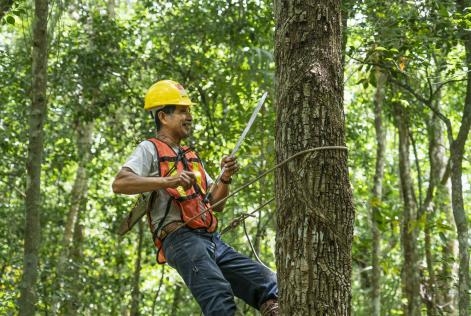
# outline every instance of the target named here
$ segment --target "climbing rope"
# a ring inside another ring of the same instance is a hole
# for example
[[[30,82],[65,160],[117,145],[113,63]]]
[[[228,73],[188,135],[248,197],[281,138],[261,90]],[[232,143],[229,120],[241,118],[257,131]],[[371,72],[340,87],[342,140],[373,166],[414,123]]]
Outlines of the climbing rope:
[[[243,225],[244,233],[248,242],[252,252],[258,262],[267,268],[270,269],[269,267],[265,265],[259,257],[252,243],[247,230],[245,221],[242,222]]]
[[[257,212],[276,199],[274,197],[264,203],[256,209],[251,212],[247,214],[242,214],[240,215],[229,223],[220,233],[222,235],[235,228],[248,217],[254,217],[254,215],[253,214]]]
[[[249,181],[232,192],[225,197],[220,200],[209,207],[204,209],[203,211],[196,215],[192,217],[178,226],[175,230],[187,225],[190,222],[225,202],[225,201],[238,193],[247,187],[251,185],[268,174],[280,167],[297,157],[310,153],[317,151],[324,150],[336,149],[349,150],[344,146],[324,146],[322,147],[318,147],[305,150],[292,155],[261,174],[252,180]],[[268,202],[262,206],[257,209],[258,210],[265,206]]]

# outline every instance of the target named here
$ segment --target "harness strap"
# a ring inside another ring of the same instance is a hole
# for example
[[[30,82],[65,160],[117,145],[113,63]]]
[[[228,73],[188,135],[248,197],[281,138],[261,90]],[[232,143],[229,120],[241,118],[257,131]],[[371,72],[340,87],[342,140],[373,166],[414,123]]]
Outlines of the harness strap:
[[[163,224],[170,210],[171,203],[173,199],[174,198],[170,197],[169,198],[167,202],[166,209],[165,213],[163,217],[160,221],[157,227],[154,231],[153,234],[153,242],[158,236],[158,234],[160,230],[163,226]]]
[[[193,193],[193,194],[182,197],[174,198],[176,201],[181,202],[188,200],[194,199],[198,197],[198,196],[202,194],[198,193]]]
[[[165,177],[172,173],[177,167],[178,162],[181,161],[185,170],[190,170],[188,163],[188,159],[184,155],[192,149],[189,147],[184,147],[186,148],[179,147],[177,153],[176,157],[162,157],[159,155],[159,151],[155,143],[151,141],[154,145],[157,154],[157,158],[159,162],[159,172],[161,176]],[[170,195],[166,205],[165,213],[156,228],[152,233],[154,242],[155,241],[169,213],[171,207],[172,201],[182,202],[188,200],[194,199],[198,197],[199,194],[204,199],[204,195],[199,187],[196,183],[193,186],[196,192],[188,196],[181,197],[175,198]],[[162,176],[162,170],[160,166],[160,163],[165,161],[175,161],[172,167]],[[199,156],[198,158],[189,158],[190,161],[200,162]],[[151,201],[151,207],[155,199],[155,198]],[[155,192],[153,194],[157,195]]]
[[[189,196],[187,196],[182,199],[183,198],[179,198],[176,200],[180,201],[189,199],[197,197],[199,194],[204,202],[206,196],[196,182],[193,185],[193,187],[196,193]],[[180,155],[181,153],[182,157],[181,159],[183,163],[184,167],[185,170],[190,171],[189,165],[188,164],[188,160],[185,156],[185,152],[191,150],[190,148],[186,149],[188,150],[182,151],[180,147],[178,153],[177,159]],[[199,158],[198,160],[194,160],[196,161],[200,161]]]

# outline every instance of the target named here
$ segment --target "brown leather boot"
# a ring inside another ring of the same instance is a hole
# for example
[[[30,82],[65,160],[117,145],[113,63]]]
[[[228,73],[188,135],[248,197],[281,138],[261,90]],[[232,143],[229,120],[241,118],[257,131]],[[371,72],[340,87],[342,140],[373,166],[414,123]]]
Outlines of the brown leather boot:
[[[270,299],[266,301],[260,306],[260,311],[262,316],[278,316],[279,314],[279,306],[277,300],[278,299]]]

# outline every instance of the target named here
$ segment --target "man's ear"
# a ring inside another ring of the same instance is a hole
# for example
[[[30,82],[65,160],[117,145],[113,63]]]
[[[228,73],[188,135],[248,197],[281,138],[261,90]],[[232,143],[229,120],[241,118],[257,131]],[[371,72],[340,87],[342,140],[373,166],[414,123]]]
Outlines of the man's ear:
[[[163,111],[158,111],[157,115],[159,120],[161,123],[162,124],[163,124],[165,119],[166,119],[167,114]]]

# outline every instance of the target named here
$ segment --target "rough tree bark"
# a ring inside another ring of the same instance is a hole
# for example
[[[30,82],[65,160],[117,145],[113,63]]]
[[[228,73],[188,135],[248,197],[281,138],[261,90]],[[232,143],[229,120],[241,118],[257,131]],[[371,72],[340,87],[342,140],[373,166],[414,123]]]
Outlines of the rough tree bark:
[[[408,116],[403,106],[399,103],[394,105],[394,109],[395,119],[399,135],[399,166],[401,194],[403,199],[403,212],[401,232],[401,241],[404,254],[404,259],[402,275],[402,284],[403,296],[406,300],[404,308],[404,314],[409,316],[420,315],[420,308],[421,304],[420,295],[420,287],[417,245],[417,220],[416,222],[417,210],[416,199],[411,175],[410,156],[409,130],[408,123]]]
[[[347,151],[339,149],[321,150],[321,151],[295,159],[278,169],[276,175],[277,226],[276,257],[279,285],[281,309],[283,315],[351,315],[351,248],[353,232],[354,210],[347,166]],[[321,1],[275,0],[276,33],[275,51],[276,73],[276,155],[279,162],[305,149],[326,146],[345,146],[343,100],[343,71],[342,66],[341,1]]]
[[[29,138],[27,167],[28,177],[25,205],[26,211],[24,250],[24,262],[23,273],[20,287],[19,314],[27,316],[34,315],[37,300],[36,293],[36,283],[38,275],[38,271],[40,239],[40,211],[41,197],[40,199],[41,168],[43,153],[43,129],[47,111],[47,99],[46,95],[47,85],[47,24],[48,4],[48,0],[35,0],[35,7],[33,25],[32,79],[32,101],[29,124]]]

